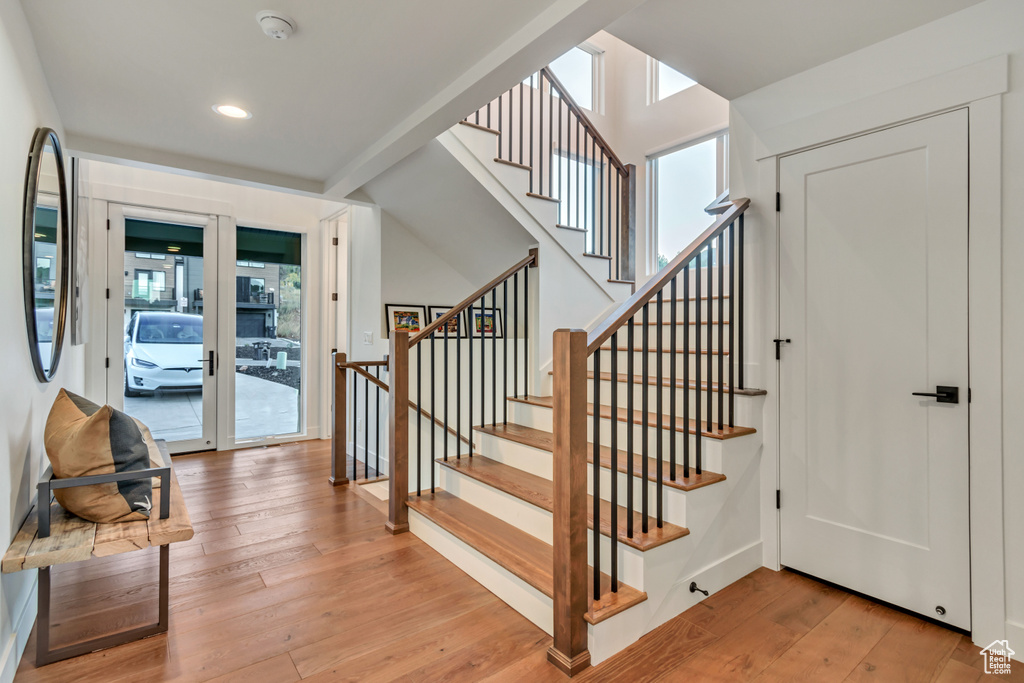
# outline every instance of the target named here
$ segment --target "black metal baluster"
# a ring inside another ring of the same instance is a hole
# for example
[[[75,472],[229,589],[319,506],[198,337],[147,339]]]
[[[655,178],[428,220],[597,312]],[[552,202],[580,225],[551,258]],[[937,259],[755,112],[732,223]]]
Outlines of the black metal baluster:
[[[368,452],[370,418],[369,409],[369,380],[364,377],[364,410],[366,418],[364,422],[364,479],[368,479],[369,450]],[[373,417],[376,419],[376,415]]]
[[[710,352],[714,345],[713,322],[714,289],[713,264],[718,255],[713,253],[714,240],[710,240],[707,247],[707,265],[705,272],[707,279],[707,312],[706,324],[702,327],[706,328],[706,336],[709,352],[706,357],[707,361],[706,374],[706,432],[711,433],[713,429],[714,397],[712,393],[715,355]],[[720,354],[721,350],[717,348],[716,353]],[[703,431],[700,425],[698,425],[698,430]]]
[[[678,391],[676,367],[677,349],[676,339],[677,331],[677,276],[671,280],[669,296],[670,302],[670,342],[669,353],[670,375],[669,381],[670,393],[669,422],[671,426],[670,437],[669,468],[669,481],[675,481],[677,471],[676,467],[677,463],[676,451],[678,435],[677,428],[676,396]],[[688,330],[683,329],[688,335]]]
[[[488,102],[486,106],[486,128],[492,128],[491,123],[491,102]]]
[[[481,401],[480,412],[480,420],[479,425],[482,427],[486,425],[486,418],[485,414],[486,406],[486,330],[485,322],[486,306],[486,294],[481,296],[479,314],[478,318],[480,327],[480,362],[481,366],[480,371],[480,397]]]
[[[508,324],[508,279],[502,282],[503,292],[503,313],[504,317],[503,332],[503,382],[502,387],[503,425],[507,427],[508,419],[508,343],[507,338],[508,336],[506,328]]]
[[[601,595],[600,584],[601,580],[600,571],[600,477],[599,473],[600,467],[600,385],[601,351],[597,349],[594,353],[593,378],[592,382],[593,392],[593,409],[592,424],[593,440],[592,444],[594,460],[593,468],[592,501],[593,533],[592,539],[593,559],[593,581],[594,601],[599,600]],[[616,536],[617,532],[613,527],[612,536]],[[612,422],[617,418],[613,413]]]
[[[618,591],[618,557],[617,553],[618,539],[618,490],[617,485],[618,463],[618,389],[619,385],[617,331],[611,335],[610,372],[612,378],[611,387],[611,410],[610,457],[610,526],[612,530],[610,537],[610,561],[611,589],[613,593]],[[594,449],[593,471],[596,479],[601,468],[600,449],[600,443],[595,440]]]
[[[650,333],[649,304],[645,303],[642,310],[643,342],[642,369],[641,386],[643,391],[641,404],[642,416],[641,450],[642,456],[641,466],[642,472],[641,506],[642,520],[642,533],[647,534],[649,529],[648,515],[649,491],[649,451],[648,447],[649,431],[649,341]]]
[[[524,157],[524,136],[525,132],[524,115],[524,87],[522,82],[519,83],[519,124],[518,128],[519,134],[519,163],[523,163]]]
[[[695,402],[695,438],[694,442],[695,452],[695,470],[697,475],[702,474],[702,441],[700,425],[702,414],[702,400],[703,396],[701,384],[701,379],[703,359],[701,354],[710,353],[710,349],[705,349],[702,344],[701,327],[701,291],[702,269],[701,264],[702,252],[698,251],[695,261],[694,281],[695,285],[695,316],[694,327],[696,331],[695,338],[695,358],[694,362],[695,372],[694,390]],[[686,335],[689,339],[689,327]]]
[[[491,290],[492,336],[492,375],[492,426],[496,426],[497,422],[497,404],[496,400],[497,376],[497,359],[496,355],[497,351],[496,341],[496,337],[498,326],[496,303],[496,287]]]
[[[685,332],[683,336],[683,415],[685,428],[683,443],[683,479],[688,479],[690,474],[689,400],[690,392],[690,345],[689,340],[690,320],[689,279],[690,275],[689,264],[683,267],[683,301],[684,305],[683,326]]]
[[[738,232],[738,284],[736,292],[730,292],[731,296],[737,296],[738,320],[738,338],[736,347],[738,370],[738,388],[745,388],[744,379],[744,324],[745,320],[744,313],[744,214],[739,215]],[[730,348],[730,353],[734,352]]]
[[[548,123],[549,137],[549,141],[552,147],[554,142],[553,131],[554,118],[553,111],[553,97],[552,88],[549,82],[549,119]],[[548,152],[550,161],[548,195],[550,197],[554,197],[552,184],[553,180],[554,163],[553,154],[554,150]],[[559,114],[561,110],[561,98],[559,98]]]
[[[497,119],[498,141],[498,159],[503,158],[502,133],[503,103],[503,93],[499,93],[497,101]]]
[[[517,130],[513,126],[514,113],[513,112],[513,90],[511,87],[508,92],[509,112],[508,121],[508,159],[513,161],[513,139]],[[522,157],[520,153],[519,164]]]
[[[446,463],[448,460],[449,440],[448,436],[449,422],[448,418],[449,396],[449,364],[448,360],[449,352],[449,335],[448,322],[444,322],[444,337],[443,372],[444,376],[443,383],[443,428],[442,432],[443,446],[443,459]]]
[[[435,451],[436,445],[435,427],[437,418],[437,414],[435,397],[436,377],[435,352],[435,337],[432,333],[430,340],[430,399],[431,405],[430,412],[431,416],[429,421],[430,425],[430,455],[429,466],[431,493],[435,492],[434,472],[436,455]]]
[[[736,286],[736,242],[735,221],[729,227],[729,249],[730,253],[729,264],[729,301],[728,316],[730,321],[728,350],[730,354],[728,383],[729,387],[729,427],[733,428],[735,424],[734,420],[735,400],[735,358],[734,354],[735,348],[735,328],[734,305]]]
[[[519,398],[519,375],[518,371],[519,363],[519,310],[518,299],[519,285],[518,281],[519,271],[513,274],[513,308],[514,312],[513,321],[513,338],[514,342],[513,365],[513,397]]]
[[[416,495],[421,496],[422,487],[421,482],[422,440],[423,435],[422,422],[422,344],[417,344],[416,348],[417,360],[417,381],[416,394],[417,416],[417,427],[416,438],[417,444],[416,451],[417,455],[416,460]]]
[[[523,269],[524,276],[523,280],[524,290],[524,311],[523,324],[524,330],[523,334],[524,338],[524,355],[523,370],[524,390],[523,394],[524,398],[529,396],[529,361],[530,357],[529,338],[529,297],[528,293],[529,273],[529,265]]]
[[[357,473],[358,453],[358,435],[357,431],[358,421],[358,383],[359,375],[353,369],[352,378],[351,394],[353,411],[352,412],[352,472],[351,481],[358,479]],[[364,409],[364,422],[366,417],[366,412]]]
[[[657,334],[656,377],[656,411],[657,435],[656,440],[657,456],[656,479],[656,522],[659,529],[663,526],[663,434],[663,399],[664,391],[663,382],[664,378],[663,367],[663,288],[657,292],[656,300],[657,304]],[[674,435],[675,424],[669,424],[670,434]]]
[[[460,312],[455,316],[456,324],[456,390],[456,459],[461,459],[461,356],[462,338],[466,335],[461,323],[464,315]]]
[[[627,498],[627,534],[628,538],[633,538],[634,484],[634,426],[633,421],[634,397],[634,358],[635,354],[634,327],[634,317],[630,317],[627,323],[627,402],[626,413],[628,417],[626,434],[627,446],[626,452],[627,460],[626,494]]]
[[[622,211],[621,202],[621,175],[616,171],[615,178],[616,183],[614,221],[616,235],[621,238],[621,215]],[[616,279],[622,280],[622,269],[620,260],[617,267]]]
[[[376,392],[377,419],[375,421],[376,426],[375,435],[376,444],[375,449],[375,478],[380,476],[379,464],[380,452],[380,429],[381,421],[380,417],[381,395],[380,385],[376,385]],[[375,376],[379,381],[380,377],[380,366],[375,366]]]
[[[534,130],[535,126],[534,122],[535,118],[534,111],[534,89],[531,76],[530,99],[529,126],[530,134],[529,150],[530,182],[530,188],[531,192],[537,192],[537,186],[534,181],[535,178],[533,169],[534,153]],[[537,81],[538,87],[540,83],[539,71],[536,75]]]
[[[473,369],[473,335],[472,304],[467,308],[467,318],[468,378],[468,405],[467,409],[468,419],[469,447],[469,457],[473,456],[475,441],[473,431],[473,388],[474,384]]]
[[[601,151],[601,161],[598,167],[596,159],[593,173],[597,188],[596,210],[597,216],[595,222],[602,235],[602,241],[604,238],[604,174],[603,170],[605,158],[603,148]],[[609,246],[612,244],[609,239]]]
[[[557,197],[549,192],[549,196],[556,198],[560,201],[558,212],[559,219],[557,223],[562,223],[562,213],[563,207],[566,212],[566,217],[564,223],[568,225],[568,206],[569,196],[563,196],[563,185],[565,188],[565,195],[568,195],[568,183],[567,179],[563,177],[563,173],[567,173],[568,169],[568,156],[563,145],[562,130],[562,114],[563,100],[559,97],[558,104],[557,128],[558,136],[558,140],[557,147],[554,151],[552,162],[552,167],[555,162],[554,158],[558,158],[558,195]],[[565,162],[563,165],[563,158]]]
[[[716,252],[717,260],[718,288],[719,295],[718,302],[718,321],[717,325],[719,354],[718,355],[717,381],[718,389],[718,430],[720,435],[723,431],[723,424],[725,389],[724,384],[724,356],[725,352],[724,339],[724,330],[727,322],[731,325],[731,321],[724,321],[724,270],[725,266],[724,251],[724,232],[720,232],[717,239],[717,248]]]
[[[586,229],[581,223],[579,213],[580,205],[579,174],[580,164],[580,123],[578,117],[576,120],[576,131],[574,149],[575,166],[574,170],[575,192],[573,199],[575,207],[575,222],[574,227]],[[591,241],[590,253],[594,252],[592,234]]]

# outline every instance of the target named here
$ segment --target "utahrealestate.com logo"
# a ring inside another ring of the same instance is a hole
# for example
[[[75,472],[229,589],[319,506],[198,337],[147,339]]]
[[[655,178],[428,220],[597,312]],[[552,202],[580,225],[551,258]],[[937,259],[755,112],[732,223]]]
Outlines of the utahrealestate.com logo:
[[[1016,653],[1010,648],[1008,640],[996,640],[980,652],[985,659],[984,674],[1011,674],[1011,657]]]

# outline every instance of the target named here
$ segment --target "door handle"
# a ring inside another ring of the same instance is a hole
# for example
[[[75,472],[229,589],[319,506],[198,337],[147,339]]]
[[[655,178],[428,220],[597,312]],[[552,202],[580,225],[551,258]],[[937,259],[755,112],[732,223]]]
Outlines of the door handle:
[[[209,350],[209,359],[199,359],[198,362],[209,362],[209,375],[212,376],[214,375],[215,365],[215,353],[213,350]]]
[[[788,338],[778,338],[772,340],[775,345],[775,351],[776,361],[781,360],[781,343],[792,343],[792,340]]]
[[[959,388],[955,386],[943,386],[941,385],[936,387],[935,393],[919,392],[914,392],[911,394],[915,396],[930,397],[935,398],[937,403],[946,403],[959,404]]]

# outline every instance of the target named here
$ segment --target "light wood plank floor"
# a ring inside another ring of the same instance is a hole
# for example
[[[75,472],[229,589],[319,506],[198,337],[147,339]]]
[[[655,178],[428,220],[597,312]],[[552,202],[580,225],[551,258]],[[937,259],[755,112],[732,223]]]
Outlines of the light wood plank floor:
[[[176,457],[174,462],[197,532],[192,541],[171,546],[170,634],[35,669],[33,633],[16,681],[244,681],[248,683],[310,681],[565,681],[545,659],[550,638],[409,533],[395,537],[384,532],[382,504],[363,490],[328,485],[330,442],[318,441],[274,447]],[[585,681],[985,681],[978,649],[958,634],[788,572],[760,569],[656,630],[624,652],[578,678]],[[54,646],[155,620],[156,554],[151,550],[54,569]],[[1024,664],[1013,679],[1024,681]]]

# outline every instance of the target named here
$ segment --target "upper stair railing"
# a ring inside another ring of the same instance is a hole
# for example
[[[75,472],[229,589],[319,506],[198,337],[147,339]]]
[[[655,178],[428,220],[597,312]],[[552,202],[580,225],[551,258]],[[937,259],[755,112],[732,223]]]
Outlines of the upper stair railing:
[[[415,496],[436,492],[435,461],[473,456],[473,425],[508,424],[506,396],[525,396],[529,389],[530,270],[538,265],[537,249],[531,249],[529,255],[483,286],[412,336],[405,330],[391,331],[388,369],[391,380],[388,405],[389,501],[388,530],[396,534],[409,530],[406,502],[410,494],[410,476],[415,477]],[[410,385],[415,389],[415,400],[410,402]],[[410,413],[415,411],[415,419],[410,426]]]
[[[499,96],[466,118],[467,123],[497,131],[499,135],[497,160],[530,170],[529,195],[559,202],[557,221],[558,227],[585,232],[585,254],[609,260],[609,276],[611,280],[632,282],[634,278],[635,241],[636,170],[634,165],[623,163],[571,95],[550,69],[546,67]]]
[[[723,439],[754,431],[736,427],[734,397],[743,387],[744,214],[750,200],[720,200],[712,207],[717,216],[714,223],[593,331],[560,329],[553,334],[554,458],[553,482],[556,505],[553,518],[555,565],[554,610],[554,645],[548,659],[565,663],[583,657],[587,641],[584,619],[589,589],[595,602],[602,598],[600,575],[606,561],[613,595],[619,589],[619,540],[615,532],[610,535],[610,551],[602,558],[600,531],[604,514],[611,529],[618,529],[620,478],[624,473],[626,537],[649,533],[649,510],[659,530],[663,525],[663,492],[666,480],[684,488],[701,486],[704,473],[701,436]],[[610,506],[603,512],[601,502],[602,419],[608,420]],[[585,586],[588,567],[587,475],[588,451],[593,462],[591,492],[593,502],[592,587]],[[610,406],[602,405],[602,382],[610,382]],[[588,359],[592,356],[592,398],[587,397]],[[625,384],[625,413],[620,411],[618,388]],[[620,453],[620,421],[625,423],[625,451]],[[681,340],[677,338],[677,308],[682,308]],[[592,443],[588,443],[587,414],[592,414]],[[625,377],[620,376],[620,353],[625,353]],[[677,374],[677,357],[682,368],[681,383]],[[633,360],[640,353],[639,374]],[[669,304],[667,329],[663,310]],[[639,445],[633,436],[639,426]],[[668,358],[668,376],[662,359]],[[633,396],[639,390],[639,407]]]

